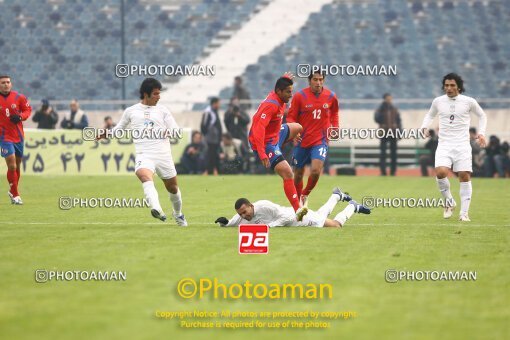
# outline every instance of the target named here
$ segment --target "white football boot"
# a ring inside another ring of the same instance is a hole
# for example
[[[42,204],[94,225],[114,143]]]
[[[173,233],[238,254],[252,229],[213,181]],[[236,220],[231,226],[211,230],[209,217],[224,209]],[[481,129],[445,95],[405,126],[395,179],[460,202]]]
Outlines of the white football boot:
[[[177,225],[182,226],[188,226],[188,224],[186,219],[184,215],[185,214],[181,214],[180,216],[178,216],[175,214],[173,214],[174,219],[177,224]]]
[[[14,197],[9,191],[8,194],[11,201],[11,204],[18,205],[23,205],[23,203],[21,197],[19,196]]]
[[[452,215],[454,211],[456,206],[456,203],[453,199],[453,205],[449,206],[450,205],[445,205],[444,212],[443,211],[443,216],[445,219],[449,219]]]
[[[468,215],[466,214],[461,214],[459,217],[459,221],[465,222],[469,222],[471,221]]]

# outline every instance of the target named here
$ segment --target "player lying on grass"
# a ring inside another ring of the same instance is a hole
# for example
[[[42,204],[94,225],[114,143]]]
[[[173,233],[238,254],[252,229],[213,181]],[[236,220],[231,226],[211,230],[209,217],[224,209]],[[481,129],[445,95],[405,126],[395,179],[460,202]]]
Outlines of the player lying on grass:
[[[219,223],[222,227],[237,226],[241,224],[266,224],[270,227],[283,226],[299,226],[322,227],[340,227],[344,226],[347,220],[355,213],[370,214],[371,212],[369,208],[352,200],[350,196],[342,192],[339,188],[335,188],[327,202],[320,208],[316,211],[308,210],[302,221],[298,221],[292,207],[283,207],[267,200],[262,200],[252,203],[246,198],[241,198],[236,201],[235,206],[237,214],[229,220],[224,217],[217,218],[215,223]],[[349,203],[345,209],[339,213],[332,219],[327,218],[331,213],[339,201],[348,201]]]

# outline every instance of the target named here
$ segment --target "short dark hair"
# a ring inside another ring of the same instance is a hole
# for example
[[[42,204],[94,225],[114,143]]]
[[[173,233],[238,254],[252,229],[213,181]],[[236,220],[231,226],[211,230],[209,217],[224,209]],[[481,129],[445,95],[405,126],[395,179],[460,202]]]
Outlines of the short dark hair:
[[[10,76],[5,74],[1,74],[0,77],[0,79],[5,78],[10,78],[8,79],[12,78]]]
[[[228,132],[224,133],[223,132],[222,137],[227,139],[229,140],[232,140],[233,139],[232,135]]]
[[[162,84],[157,79],[153,78],[146,78],[142,83],[139,90],[140,94],[140,99],[144,99],[144,94],[146,94],[150,97],[154,89],[158,89],[161,90],[162,88]]]
[[[391,96],[391,93],[384,93],[382,97],[384,100],[389,96]]]
[[[106,121],[110,119],[112,119],[112,117],[110,116],[106,116],[104,119],[104,121]]]
[[[217,97],[212,97],[210,100],[210,105],[212,105],[218,102],[219,102],[220,99]]]
[[[312,66],[311,70],[312,70],[308,76],[308,80],[310,81],[313,77],[314,74],[319,74],[323,76],[323,79],[327,78],[326,77],[326,73],[324,69],[321,73],[320,69],[314,71],[315,68]]]
[[[448,80],[453,80],[456,82],[457,86],[459,89],[459,93],[461,93],[465,92],[464,83],[463,79],[457,74],[455,73],[449,73],[443,77],[442,83],[442,87],[444,90],[445,81]]]
[[[470,127],[469,130],[470,133],[476,134],[477,132],[476,128],[474,127]]]
[[[242,83],[242,78],[239,76],[237,76],[233,79],[236,81],[238,81]]]
[[[192,133],[192,140],[195,136],[196,135],[198,134],[201,135],[201,132],[197,130],[193,130]]]
[[[245,198],[239,198],[235,203],[235,210],[241,209],[240,208],[240,207],[246,204],[246,205],[250,205],[251,204],[249,200]]]
[[[278,90],[283,90],[287,88],[289,86],[293,85],[293,80],[289,78],[285,77],[280,77],[276,82],[274,90],[275,92]]]

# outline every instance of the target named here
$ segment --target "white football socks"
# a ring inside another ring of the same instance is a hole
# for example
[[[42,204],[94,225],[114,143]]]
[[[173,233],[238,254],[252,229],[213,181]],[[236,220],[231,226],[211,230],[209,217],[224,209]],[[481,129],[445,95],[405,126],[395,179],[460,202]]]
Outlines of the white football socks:
[[[341,225],[342,226],[344,226],[347,220],[353,215],[355,211],[355,207],[354,204],[348,204],[343,211],[342,211],[335,216],[334,220],[338,221]]]
[[[469,210],[472,193],[472,185],[471,181],[467,181],[469,182],[460,182],[460,192],[461,204],[460,215],[467,215]]]
[[[160,212],[162,212],[162,208],[159,202],[158,192],[157,191],[154,185],[154,181],[147,181],[142,183],[145,196],[148,201],[151,208],[151,209],[155,209],[159,211]]]
[[[451,202],[454,202],[450,189],[450,183],[447,177],[440,179],[436,178],[437,183],[440,191],[442,195],[445,200],[445,204],[451,204]]]
[[[317,210],[317,213],[321,215],[322,217],[327,218],[331,213],[340,199],[339,195],[335,194],[332,194],[328,200],[322,207]]]
[[[171,200],[175,216],[181,216],[182,214],[182,202],[180,189],[178,187],[178,190],[176,194],[169,193],[170,200]]]

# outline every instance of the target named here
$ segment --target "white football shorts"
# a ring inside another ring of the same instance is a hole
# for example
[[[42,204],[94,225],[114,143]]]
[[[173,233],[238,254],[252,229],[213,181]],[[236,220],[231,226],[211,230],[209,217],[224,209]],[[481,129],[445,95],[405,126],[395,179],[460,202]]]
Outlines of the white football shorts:
[[[436,151],[435,158],[435,167],[446,167],[451,168],[453,165],[453,172],[465,171],[472,172],[472,150],[470,144],[465,145],[445,145],[440,143]]]
[[[161,179],[169,179],[175,177],[177,174],[171,153],[155,154],[142,153],[136,155],[135,162],[135,172],[142,168],[151,170],[152,172],[157,174]]]

